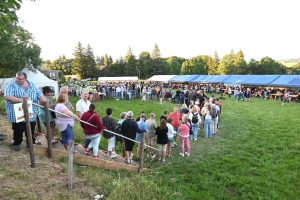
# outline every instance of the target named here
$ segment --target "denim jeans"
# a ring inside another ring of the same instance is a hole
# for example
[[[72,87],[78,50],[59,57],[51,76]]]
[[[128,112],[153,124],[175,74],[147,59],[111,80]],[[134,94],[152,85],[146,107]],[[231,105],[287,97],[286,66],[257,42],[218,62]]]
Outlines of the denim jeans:
[[[191,135],[191,139],[197,139],[198,135],[198,131],[200,124],[198,123],[193,125],[192,126],[193,135]]]
[[[205,119],[204,124],[205,138],[212,137],[211,123],[211,119]]]
[[[90,141],[90,144],[89,142],[88,148],[91,150],[93,150],[93,156],[97,156],[98,154],[99,145],[101,138],[101,133],[100,136],[92,140],[87,140],[85,141]]]

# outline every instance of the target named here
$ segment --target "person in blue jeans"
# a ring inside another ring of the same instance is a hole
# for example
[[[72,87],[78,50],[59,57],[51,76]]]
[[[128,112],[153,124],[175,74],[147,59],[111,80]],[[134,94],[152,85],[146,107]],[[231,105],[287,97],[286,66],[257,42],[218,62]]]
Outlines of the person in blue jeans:
[[[191,122],[192,127],[193,135],[190,135],[190,139],[196,141],[198,136],[198,130],[201,122],[201,118],[197,110],[197,107],[193,106],[192,108],[192,112],[190,112],[189,117],[189,119]]]
[[[203,116],[205,116],[204,127],[205,138],[209,138],[213,136],[212,135],[211,120],[213,112],[210,104],[208,103],[206,104],[205,105],[203,109],[203,113],[202,111]]]

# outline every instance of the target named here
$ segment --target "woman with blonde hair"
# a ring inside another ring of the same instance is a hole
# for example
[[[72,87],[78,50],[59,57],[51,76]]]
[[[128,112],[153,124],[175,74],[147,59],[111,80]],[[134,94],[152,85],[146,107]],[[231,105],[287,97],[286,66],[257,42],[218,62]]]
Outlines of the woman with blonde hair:
[[[73,139],[74,135],[73,128],[72,128],[74,125],[74,118],[79,121],[80,121],[80,118],[68,109],[65,104],[68,102],[68,95],[64,94],[60,94],[58,97],[58,101],[55,107],[55,110],[66,115],[64,115],[56,113],[56,121],[58,128],[58,129],[62,134],[62,141],[67,151],[69,148],[69,144],[72,139]],[[64,116],[67,115],[69,116]]]
[[[182,118],[182,121],[183,123],[178,129],[180,133],[180,136],[181,152],[180,154],[183,158],[185,154],[188,156],[190,156],[190,145],[189,134],[191,125],[188,121],[188,114],[184,114]],[[184,150],[186,145],[186,152],[184,152]]]
[[[194,108],[193,106],[189,115],[189,117],[191,124],[193,133],[194,134],[190,136],[191,138],[191,140],[195,140],[196,142],[198,135],[198,130],[201,122],[201,118],[196,107],[194,105]]]
[[[204,124],[204,128],[205,138],[212,137],[212,135],[211,120],[213,113],[213,109],[212,111],[211,104],[209,103],[205,103],[205,105],[202,114],[205,118]]]

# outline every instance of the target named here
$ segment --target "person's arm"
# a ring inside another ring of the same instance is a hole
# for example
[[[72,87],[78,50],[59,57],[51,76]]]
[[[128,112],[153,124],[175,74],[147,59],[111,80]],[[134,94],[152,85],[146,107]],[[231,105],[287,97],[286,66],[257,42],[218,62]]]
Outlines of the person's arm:
[[[63,112],[63,113],[72,117],[79,121],[80,121],[80,118],[68,109],[65,109]]]
[[[5,96],[5,98],[4,99],[10,102],[22,103],[23,102],[23,98],[19,98],[14,96]]]

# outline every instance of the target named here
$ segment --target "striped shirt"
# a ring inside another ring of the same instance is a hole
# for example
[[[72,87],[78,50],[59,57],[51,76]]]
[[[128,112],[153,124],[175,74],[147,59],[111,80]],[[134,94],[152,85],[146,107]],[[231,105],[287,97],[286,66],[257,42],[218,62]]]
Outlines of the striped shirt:
[[[13,96],[19,98],[23,98],[23,96],[27,94],[28,100],[32,100],[32,102],[38,104],[38,101],[41,96],[43,96],[42,92],[35,86],[35,84],[27,80],[28,85],[28,89],[27,90],[22,87],[22,86],[17,84],[16,81],[10,82],[7,86],[5,90],[4,97],[9,96]],[[16,104],[16,102],[11,102],[6,100],[5,103],[8,120],[8,121],[12,123],[16,123],[16,117],[14,111],[14,104]],[[32,105],[33,107],[33,117],[30,118],[30,122],[32,122],[36,121],[36,118],[38,114],[39,109],[37,105]],[[22,122],[26,121],[24,119]]]

